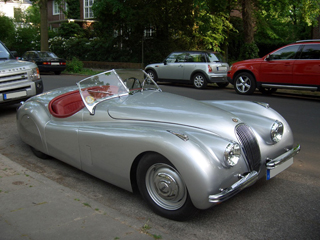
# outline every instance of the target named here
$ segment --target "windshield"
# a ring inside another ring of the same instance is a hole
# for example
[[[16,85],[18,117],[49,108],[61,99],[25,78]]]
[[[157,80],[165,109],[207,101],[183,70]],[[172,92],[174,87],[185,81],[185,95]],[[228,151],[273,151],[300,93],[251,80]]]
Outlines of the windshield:
[[[0,60],[4,60],[11,59],[12,57],[8,50],[1,44],[1,41],[0,43]]]
[[[129,95],[148,90],[152,90],[161,91],[157,84],[142,70],[134,69],[123,69],[115,70],[113,69],[84,79],[77,83],[83,101],[85,105],[91,114],[94,114],[94,110],[97,104],[101,102],[106,100]]]
[[[38,52],[40,58],[48,58],[49,57],[54,58],[58,58],[54,53],[50,52]]]

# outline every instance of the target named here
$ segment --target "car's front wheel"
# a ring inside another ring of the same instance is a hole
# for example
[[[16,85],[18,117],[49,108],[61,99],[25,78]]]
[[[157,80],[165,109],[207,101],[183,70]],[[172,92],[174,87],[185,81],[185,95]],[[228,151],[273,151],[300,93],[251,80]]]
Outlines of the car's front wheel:
[[[255,91],[256,87],[256,83],[254,78],[252,74],[245,72],[238,74],[235,78],[234,85],[235,91],[239,94],[247,95],[251,94]]]
[[[205,76],[201,73],[197,73],[192,76],[192,82],[195,88],[200,89],[206,88],[207,85],[207,81]]]
[[[151,69],[147,70],[146,72],[150,77],[151,78],[156,82],[157,82],[158,78],[156,72],[153,70],[149,70]]]
[[[139,190],[142,196],[155,213],[167,218],[175,220],[185,220],[196,212],[197,210],[193,205],[189,196],[187,188],[180,174],[170,162],[164,157],[155,153],[144,155],[139,164],[137,170],[137,181]]]

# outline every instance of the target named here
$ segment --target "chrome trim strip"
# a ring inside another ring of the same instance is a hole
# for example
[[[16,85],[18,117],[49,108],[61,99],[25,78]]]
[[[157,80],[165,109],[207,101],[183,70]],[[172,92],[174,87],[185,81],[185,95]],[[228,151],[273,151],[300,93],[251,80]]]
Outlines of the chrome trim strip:
[[[209,202],[214,203],[219,203],[224,201],[230,198],[245,188],[255,183],[258,179],[258,172],[256,171],[252,171],[235,183],[229,188],[223,189],[220,193],[213,195],[209,195]]]
[[[262,87],[270,88],[287,89],[305,90],[311,90],[315,91],[319,88],[317,87],[309,86],[305,86],[289,85],[285,85],[269,84],[261,84]]]
[[[290,159],[294,156],[299,153],[301,149],[300,145],[299,145],[294,148],[290,150],[274,159],[267,159],[266,166],[267,169],[273,169],[284,162]]]

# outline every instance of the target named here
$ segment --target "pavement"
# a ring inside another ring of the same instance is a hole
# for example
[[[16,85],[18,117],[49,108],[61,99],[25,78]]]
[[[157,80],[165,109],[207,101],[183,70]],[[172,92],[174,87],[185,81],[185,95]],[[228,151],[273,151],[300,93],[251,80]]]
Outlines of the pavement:
[[[14,162],[0,153],[0,240],[18,240],[22,239],[31,240],[57,240],[70,240],[75,239],[80,240],[84,239],[125,240],[164,239],[170,239],[156,232],[150,233],[148,226],[131,216],[127,216],[118,211],[94,201],[37,173],[31,171]]]

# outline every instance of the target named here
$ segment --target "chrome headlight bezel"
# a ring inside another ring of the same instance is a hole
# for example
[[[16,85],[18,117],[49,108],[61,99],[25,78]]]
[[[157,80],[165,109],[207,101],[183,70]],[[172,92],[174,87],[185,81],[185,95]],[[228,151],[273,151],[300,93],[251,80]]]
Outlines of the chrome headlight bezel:
[[[271,127],[270,133],[272,141],[275,143],[276,143],[280,142],[283,136],[284,131],[284,127],[283,123],[277,120],[276,120]]]
[[[31,69],[30,77],[32,81],[35,81],[40,79],[40,72],[38,67],[34,68]]]
[[[238,162],[241,156],[241,148],[239,144],[234,142],[232,142],[227,145],[224,152],[224,160],[227,166],[227,167],[231,167],[235,166]]]

